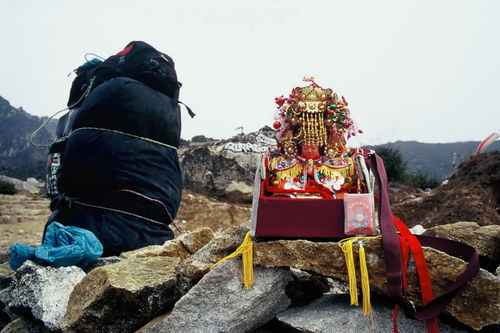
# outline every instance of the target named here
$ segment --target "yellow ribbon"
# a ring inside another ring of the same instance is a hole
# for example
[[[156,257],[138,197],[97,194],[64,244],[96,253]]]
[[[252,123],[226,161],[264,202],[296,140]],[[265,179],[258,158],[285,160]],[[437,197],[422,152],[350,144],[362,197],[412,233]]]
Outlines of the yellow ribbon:
[[[243,242],[234,252],[227,256],[223,258],[209,268],[212,269],[224,261],[232,258],[242,254],[243,270],[243,282],[245,289],[250,289],[254,282],[253,267],[253,241],[250,235],[250,232],[247,232]]]
[[[351,305],[359,306],[356,275],[352,245],[352,242],[363,239],[373,239],[382,237],[380,236],[359,236],[357,237],[352,237],[341,240],[338,244],[344,253],[348,275],[350,296]],[[370,316],[372,312],[371,309],[370,292],[369,279],[366,261],[365,249],[360,241],[359,256],[359,261],[361,276],[361,282],[363,298],[363,314],[366,316]]]

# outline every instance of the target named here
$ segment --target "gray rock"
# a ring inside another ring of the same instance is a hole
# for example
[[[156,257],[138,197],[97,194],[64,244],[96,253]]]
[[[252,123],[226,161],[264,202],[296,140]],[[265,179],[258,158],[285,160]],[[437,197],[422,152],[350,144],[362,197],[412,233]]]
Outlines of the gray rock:
[[[286,288],[286,292],[288,296],[292,299],[293,304],[298,304],[307,302],[319,297],[330,290],[329,282],[327,278],[323,276],[313,274],[297,269],[292,268],[290,271],[294,280],[288,284]]]
[[[337,332],[348,333],[371,332],[371,317],[362,315],[362,306],[359,307],[349,306],[349,295],[335,295],[329,294],[317,299],[311,303],[305,306],[291,308],[277,315],[277,319],[281,322],[302,332],[315,333],[329,333]],[[372,307],[374,332],[393,332],[392,313],[392,309],[385,306],[382,301],[372,299]],[[400,332],[410,333],[425,332],[426,330],[424,322],[408,319],[401,311],[398,320],[398,328]],[[438,330],[442,333],[452,333],[467,332],[460,330],[454,329],[441,323]]]
[[[349,292],[349,286],[348,282],[336,279],[328,278],[328,283],[330,288],[329,291],[330,294],[348,294]]]
[[[142,331],[150,333],[157,332],[165,333],[170,332],[210,333],[215,332],[247,332],[264,324],[289,306],[291,302],[285,292],[285,287],[292,278],[288,270],[280,268],[268,269],[256,266],[254,269],[255,283],[250,290],[245,290],[241,281],[241,259],[231,259],[220,264],[207,274],[183,297],[177,303],[169,316],[159,323]]]
[[[40,266],[30,261],[26,261],[15,273],[13,279],[8,288],[4,289],[0,291],[0,301],[5,304],[7,309],[12,312],[22,314],[28,311],[35,318],[41,321],[49,328],[54,330],[59,328],[59,321],[65,314],[70,294],[77,283],[84,278],[85,274],[80,268],[74,266],[57,268]]]
[[[197,252],[185,260],[184,261],[180,268],[181,275],[190,282],[196,282],[208,272],[211,266],[221,259],[234,251],[241,244],[244,239],[245,235],[248,231],[248,227],[232,227],[219,234]]]
[[[0,217],[0,224],[9,224],[14,222],[14,218],[13,220],[12,216],[8,215],[3,215],[1,216]]]
[[[176,268],[180,263],[180,258],[162,257],[147,257],[145,258],[131,258],[112,264],[93,269],[74,289],[69,300],[66,314],[61,321],[61,327],[65,330],[77,332],[117,332],[121,333],[134,331],[155,317],[171,308],[180,295],[177,290],[177,283]]]
[[[50,331],[40,323],[36,321],[23,318],[18,318],[5,326],[0,332],[1,333],[49,333]]]
[[[192,143],[188,146],[183,147],[179,152],[184,180],[184,188],[201,194],[223,198],[233,202],[251,202],[254,177],[257,165],[263,152],[267,151],[269,144],[275,143],[274,137],[276,132],[267,126],[257,132],[236,136],[229,140],[220,142]]]
[[[185,233],[181,235],[176,239],[181,242],[184,247],[189,253],[191,255],[198,251],[204,246],[210,242],[214,237],[212,230],[208,227],[204,227],[195,230],[191,232]]]
[[[224,146],[220,145],[212,147],[198,147],[187,151],[183,154],[181,163],[185,188],[201,194],[240,201],[249,201],[252,191],[253,179],[253,175],[252,171],[255,172],[255,166],[249,170],[241,165],[232,157],[226,157],[223,150]],[[256,164],[257,159],[252,154],[248,154],[248,158]]]

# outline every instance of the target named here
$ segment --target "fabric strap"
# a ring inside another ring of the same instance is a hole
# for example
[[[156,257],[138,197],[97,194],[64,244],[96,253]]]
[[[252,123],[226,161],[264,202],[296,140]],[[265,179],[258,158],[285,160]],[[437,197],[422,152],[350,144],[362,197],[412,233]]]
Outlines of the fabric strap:
[[[402,276],[403,280],[403,288],[406,295],[408,289],[407,270],[409,259],[409,254],[411,250],[414,259],[418,277],[423,305],[427,304],[434,299],[432,289],[432,285],[426,259],[425,259],[422,247],[416,236],[411,233],[404,223],[397,218],[393,217],[394,222],[400,234],[399,236],[402,254],[403,264],[403,272]],[[437,316],[432,318],[426,320],[426,325],[428,333],[439,333]],[[397,324],[396,320],[399,307],[397,305],[394,310],[394,332],[397,333]]]
[[[379,215],[380,227],[382,235],[382,243],[385,255],[388,289],[389,296],[395,298],[402,298],[402,262],[400,246],[394,222],[391,208],[389,202],[387,187],[388,182],[383,160],[375,154],[371,154],[368,161],[370,167],[374,174],[380,190]]]
[[[473,279],[478,272],[480,267],[478,255],[474,248],[466,244],[460,242],[434,237],[421,235],[417,237],[421,244],[426,247],[431,247],[446,253],[449,255],[463,259],[465,261],[469,261],[464,271],[458,276],[454,282],[445,289],[444,293],[427,304],[417,311],[415,319],[426,320],[436,316],[443,311],[459,290],[462,287],[471,280]]]
[[[389,202],[387,187],[387,177],[383,161],[379,156],[373,154],[369,156],[368,163],[370,168],[374,174],[380,190],[379,217],[380,225],[382,236],[382,242],[385,255],[388,287],[389,296],[406,308],[411,308],[413,307],[404,295],[403,282],[402,278],[403,274],[403,259],[395,224]],[[429,301],[428,293],[425,297],[424,305],[415,310],[415,318],[421,320],[428,320],[434,318],[443,311],[462,286],[463,286],[475,276],[479,270],[479,260],[476,250],[472,247],[466,244],[446,239],[428,236],[415,236],[422,246],[435,248],[448,254],[462,259],[468,262],[467,266],[461,275],[449,286],[445,290],[443,294]],[[416,256],[424,260],[423,253],[415,247],[415,241],[411,241],[416,250]],[[411,232],[406,233],[407,227],[402,223],[400,224],[404,226],[403,231],[407,236]],[[426,283],[419,275],[419,281],[424,283],[424,288],[426,288]]]

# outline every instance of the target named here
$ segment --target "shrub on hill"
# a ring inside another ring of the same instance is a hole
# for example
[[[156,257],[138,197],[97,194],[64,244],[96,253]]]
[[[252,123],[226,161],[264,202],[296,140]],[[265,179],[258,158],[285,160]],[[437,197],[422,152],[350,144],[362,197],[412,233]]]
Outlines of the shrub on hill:
[[[17,193],[17,191],[14,185],[14,184],[0,180],[0,194],[4,194],[13,195]]]
[[[424,190],[429,188],[432,189],[438,187],[441,183],[436,179],[432,177],[419,173],[414,174],[410,173],[406,173],[405,176],[404,183],[421,189]]]
[[[390,146],[384,145],[375,147],[376,152],[384,161],[384,165],[386,170],[387,176],[389,181],[394,181],[398,182],[403,181],[405,175],[406,169],[406,162],[404,162],[401,152],[396,148]]]
[[[375,147],[376,153],[383,159],[388,178],[389,181],[396,182],[400,182],[407,185],[416,187],[424,190],[428,188],[434,189],[441,184],[437,179],[421,173],[407,173],[407,165],[403,158],[402,154],[398,148],[385,145]]]

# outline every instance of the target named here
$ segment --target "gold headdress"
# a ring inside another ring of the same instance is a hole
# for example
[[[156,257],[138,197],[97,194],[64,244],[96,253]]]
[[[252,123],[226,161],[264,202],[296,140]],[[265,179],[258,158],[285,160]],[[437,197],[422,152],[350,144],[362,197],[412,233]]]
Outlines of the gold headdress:
[[[325,89],[316,84],[313,77],[305,77],[304,81],[312,83],[308,86],[294,88],[286,99],[282,96],[275,99],[278,106],[278,111],[275,117],[274,127],[278,132],[277,136],[278,144],[286,155],[292,145],[297,149],[297,144],[301,143],[318,146],[331,157],[339,157],[346,153],[346,138],[363,132],[356,129],[350,115],[346,100],[342,96],[341,100],[330,88]]]

